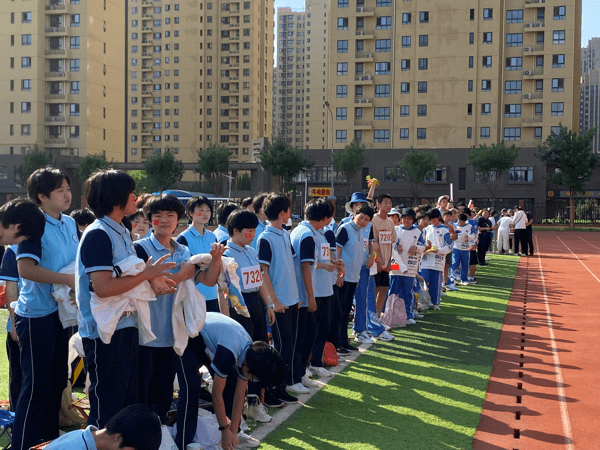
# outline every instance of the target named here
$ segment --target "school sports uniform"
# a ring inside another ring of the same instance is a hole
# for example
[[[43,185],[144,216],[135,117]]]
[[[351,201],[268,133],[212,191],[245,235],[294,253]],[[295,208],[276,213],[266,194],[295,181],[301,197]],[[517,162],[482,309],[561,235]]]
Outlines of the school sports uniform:
[[[219,244],[225,244],[227,240],[229,240],[230,237],[228,231],[224,226],[220,225],[217,225],[219,226],[215,229],[214,234]]]
[[[266,226],[266,222],[267,221],[263,222],[259,219],[258,220],[258,224],[255,230],[255,235],[250,245],[253,249],[257,250],[258,240],[263,231],[265,230]]]
[[[473,226],[469,223],[467,221],[463,227],[457,223],[455,225],[455,229],[458,235],[458,239],[454,243],[454,247],[452,253],[452,273],[456,272],[460,268],[460,279],[463,283],[468,281],[468,274],[470,251],[473,242],[476,240],[477,236],[474,231]]]
[[[44,448],[47,450],[61,450],[65,449],[74,450],[97,450],[94,438],[92,432],[98,431],[98,428],[89,425],[86,429],[73,431],[66,434],[57,439]]]
[[[452,241],[447,227],[443,225],[434,226],[430,224],[424,231],[425,235],[424,240],[432,242],[432,245],[437,247],[438,251],[434,253],[430,252],[425,253],[421,259],[420,264],[420,269],[421,275],[425,280],[429,286],[429,291],[431,296],[431,300],[434,305],[439,305],[440,301],[439,294],[440,273],[443,273],[446,258],[445,257],[452,250]]]

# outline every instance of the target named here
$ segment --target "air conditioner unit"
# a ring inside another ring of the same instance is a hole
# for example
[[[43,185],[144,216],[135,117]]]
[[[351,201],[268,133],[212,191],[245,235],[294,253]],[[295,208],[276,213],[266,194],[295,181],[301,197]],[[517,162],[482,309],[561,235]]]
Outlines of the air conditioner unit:
[[[373,54],[371,53],[367,53],[366,52],[365,57],[369,58],[373,57]]]
[[[542,23],[537,23],[536,22],[535,27],[542,27],[545,25]]]
[[[523,94],[523,98],[526,99],[531,99],[532,95],[533,94],[526,93],[528,94]]]
[[[522,73],[525,75],[533,75],[533,72],[530,70],[526,70]]]
[[[533,47],[525,47],[524,50],[524,52],[531,52],[533,51]]]
[[[367,75],[363,77],[363,80],[370,80],[372,79],[371,75]]]
[[[357,12],[361,12],[361,13],[365,11],[365,8],[363,7],[358,7],[357,10]]]
[[[530,28],[534,27],[534,24],[532,23],[526,23],[525,26],[525,28]]]
[[[360,103],[363,101],[360,99],[355,99],[355,103]]]
[[[357,35],[362,36],[364,33],[364,31],[357,31]]]
[[[355,79],[357,81],[361,81],[362,79],[362,77],[358,76],[356,76]]]

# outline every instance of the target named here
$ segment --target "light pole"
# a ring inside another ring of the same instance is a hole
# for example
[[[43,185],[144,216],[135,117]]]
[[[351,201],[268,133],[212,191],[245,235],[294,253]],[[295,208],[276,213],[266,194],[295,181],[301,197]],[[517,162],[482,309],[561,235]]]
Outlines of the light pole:
[[[334,171],[333,150],[333,114],[328,101],[325,101],[325,105],[328,109],[331,116],[332,125],[331,134],[331,194],[333,197],[334,193]]]

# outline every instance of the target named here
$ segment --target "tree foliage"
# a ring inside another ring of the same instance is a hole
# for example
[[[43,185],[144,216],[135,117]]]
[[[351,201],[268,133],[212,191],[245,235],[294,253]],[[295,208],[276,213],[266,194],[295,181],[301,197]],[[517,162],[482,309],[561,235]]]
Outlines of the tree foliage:
[[[207,149],[198,151],[198,167],[195,171],[199,173],[205,178],[207,187],[210,192],[216,195],[220,195],[222,190],[222,183],[221,174],[228,172],[230,152],[228,148],[222,147],[212,143]]]
[[[411,150],[406,154],[402,160],[395,163],[395,172],[398,177],[402,176],[409,182],[414,202],[418,203],[419,190],[424,178],[433,172],[437,166],[437,154],[431,150],[427,151],[422,151],[417,149],[411,148]]]
[[[492,206],[494,206],[496,195],[498,181],[504,173],[514,166],[519,150],[515,145],[508,147],[503,142],[489,146],[485,144],[471,150],[467,157],[467,163],[478,173],[480,181],[488,188],[492,201]]]
[[[175,184],[181,180],[183,176],[184,168],[183,163],[175,158],[171,152],[167,151],[167,152],[158,154],[148,159],[145,164],[145,169],[148,179],[149,187],[151,190],[162,191],[175,187]]]
[[[44,152],[39,151],[37,147],[30,153],[26,154],[23,160],[23,163],[17,167],[17,173],[19,176],[23,185],[24,185],[31,174],[36,170],[43,167],[50,166],[54,165],[54,161],[51,155]]]
[[[240,190],[251,190],[251,178],[249,174],[245,172],[242,176],[238,177],[237,182],[237,189]]]
[[[109,163],[103,154],[99,154],[95,155],[88,155],[80,160],[80,164],[75,170],[76,174],[82,182],[85,182],[95,171],[109,167]]]
[[[358,171],[361,170],[364,163],[364,145],[358,141],[354,141],[341,151],[334,152],[333,157],[333,164],[334,170],[341,172],[347,184],[346,188],[347,190],[346,194],[349,195],[351,190],[351,181]]]
[[[261,166],[266,170],[273,175],[280,177],[282,190],[286,192],[289,185],[294,177],[301,173],[304,173],[314,165],[314,162],[301,155],[300,151],[289,146],[280,138],[276,142],[269,146],[267,150],[261,154]]]
[[[151,191],[149,182],[147,174],[144,170],[132,170],[128,172],[134,179],[136,183],[135,194],[138,196],[144,193],[148,193]]]

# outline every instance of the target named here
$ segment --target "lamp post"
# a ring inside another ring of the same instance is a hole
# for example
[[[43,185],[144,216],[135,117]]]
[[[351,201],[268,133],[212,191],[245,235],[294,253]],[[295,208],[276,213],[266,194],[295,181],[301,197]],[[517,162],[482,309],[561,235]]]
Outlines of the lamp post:
[[[334,195],[334,171],[333,150],[333,114],[328,101],[325,101],[325,105],[328,109],[331,116],[332,125],[331,134],[331,195]]]

